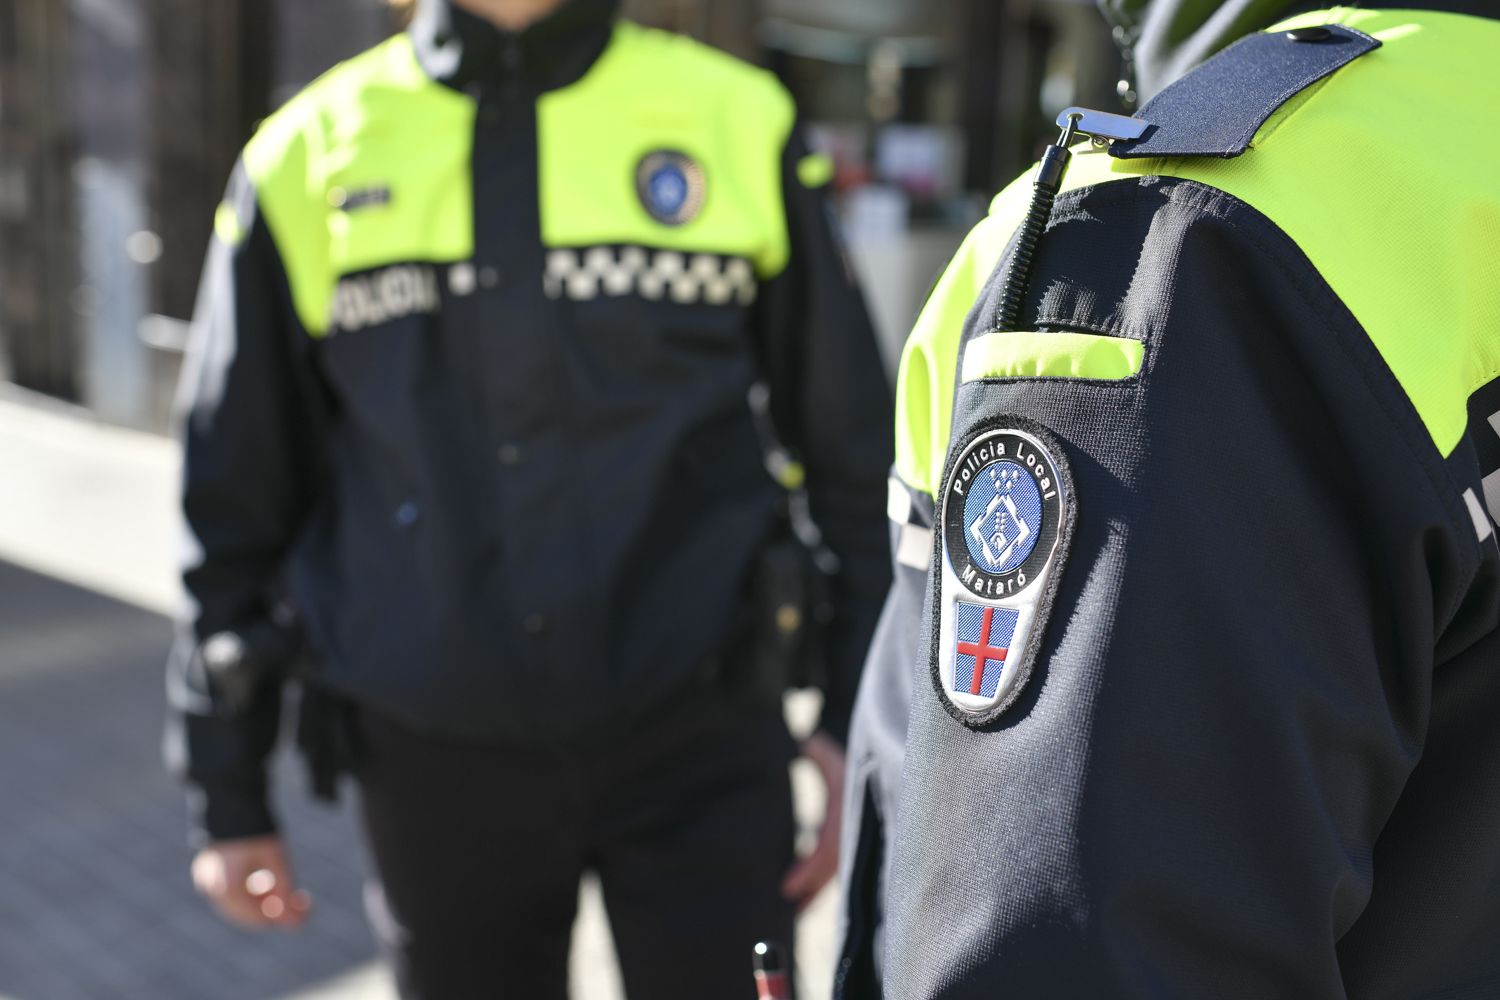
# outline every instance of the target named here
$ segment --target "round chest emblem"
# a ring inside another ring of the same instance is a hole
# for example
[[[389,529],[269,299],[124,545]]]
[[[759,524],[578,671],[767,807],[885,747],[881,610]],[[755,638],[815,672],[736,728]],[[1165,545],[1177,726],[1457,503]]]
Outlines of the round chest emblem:
[[[1020,430],[1004,429],[981,435],[966,446],[950,469],[943,505],[943,527],[946,552],[958,581],[973,594],[989,598],[1002,598],[1019,593],[1038,578],[1057,547],[1065,512],[1064,486],[1057,462],[1038,438]]]
[[[637,166],[636,177],[637,192],[643,206],[653,219],[667,225],[680,225],[696,217],[703,205],[705,193],[704,173],[700,165],[686,154],[669,149],[648,153]]]

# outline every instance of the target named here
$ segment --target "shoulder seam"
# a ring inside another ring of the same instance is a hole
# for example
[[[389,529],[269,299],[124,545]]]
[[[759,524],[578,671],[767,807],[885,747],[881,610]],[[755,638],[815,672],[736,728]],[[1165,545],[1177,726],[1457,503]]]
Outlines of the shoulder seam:
[[[303,134],[319,126],[326,110],[329,91],[344,86],[361,71],[372,78],[379,77],[379,66],[366,68],[369,63],[383,64],[383,60],[405,36],[397,34],[334,65],[308,83],[262,119],[245,145],[246,153],[253,147],[270,143],[277,134],[287,144],[291,136]]]

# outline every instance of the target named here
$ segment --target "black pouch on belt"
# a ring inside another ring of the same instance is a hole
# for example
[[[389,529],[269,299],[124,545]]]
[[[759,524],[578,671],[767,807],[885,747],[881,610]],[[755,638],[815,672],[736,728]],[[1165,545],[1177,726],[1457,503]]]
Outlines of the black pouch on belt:
[[[781,443],[772,419],[770,390],[764,382],[755,384],[747,399],[762,447],[767,474],[784,490],[777,528],[763,548],[753,581],[753,641],[750,667],[757,696],[777,703],[788,688],[822,687],[827,675],[825,656],[826,634],[833,615],[829,581],[838,568],[838,560],[824,544],[819,530],[812,517],[802,464]]]
[[[305,635],[295,621],[280,615],[274,615],[208,637],[197,649],[194,656],[192,684],[206,694],[214,714],[233,717],[249,711],[264,686],[297,675],[305,652]]]
[[[327,802],[337,802],[340,776],[352,773],[360,760],[360,745],[356,706],[349,698],[305,680],[301,687],[297,716],[297,745],[305,763],[313,796]]]
[[[819,563],[817,551],[789,531],[771,541],[762,551],[753,587],[755,617],[753,651],[753,673],[757,680],[756,687],[771,699],[779,698],[786,689],[821,686],[826,676],[825,641],[831,610],[828,573]]]

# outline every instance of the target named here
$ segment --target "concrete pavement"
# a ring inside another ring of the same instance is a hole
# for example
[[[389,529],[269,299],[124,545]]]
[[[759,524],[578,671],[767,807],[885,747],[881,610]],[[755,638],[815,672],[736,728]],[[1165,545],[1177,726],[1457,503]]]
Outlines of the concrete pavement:
[[[387,1000],[392,995],[361,913],[362,851],[349,813],[310,805],[298,767],[284,752],[276,763],[278,801],[301,877],[318,899],[314,918],[298,934],[249,934],[228,928],[210,915],[188,886],[179,793],[161,771],[157,744],[161,727],[161,667],[170,632],[166,619],[178,596],[174,577],[176,452],[165,439],[103,426],[82,412],[0,386],[0,794],[7,819],[0,840],[0,1000],[227,1000],[267,998],[294,1000]],[[586,884],[574,937],[574,1000],[617,1000],[621,995],[598,891]],[[804,920],[799,936],[805,1000],[826,998],[832,970],[833,893],[826,891]],[[809,768],[800,762],[795,773],[799,814],[811,824],[821,812],[820,792]],[[795,722],[808,719],[816,707],[803,697],[788,705]]]

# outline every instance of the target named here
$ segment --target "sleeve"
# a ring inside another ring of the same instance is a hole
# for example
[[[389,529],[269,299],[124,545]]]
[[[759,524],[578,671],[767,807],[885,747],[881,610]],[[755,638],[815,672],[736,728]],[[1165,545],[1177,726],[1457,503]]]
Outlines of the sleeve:
[[[962,325],[1009,235],[1003,218],[987,218],[967,237],[937,281],[904,347],[896,396],[895,457],[886,495],[893,580],[870,644],[855,704],[848,745],[839,881],[843,894],[838,930],[840,955],[836,997],[860,998],[877,996],[890,857],[888,841],[897,804],[928,575],[934,549],[933,503],[924,454],[933,447],[932,426],[940,422],[946,433],[946,410],[951,404],[952,378],[928,384],[927,371],[951,372]]]
[[[1040,250],[1026,310],[1031,330],[1005,339],[992,371],[965,363],[951,412],[953,442],[1021,424],[1046,430],[1071,468],[1077,521],[1020,697],[992,722],[965,722],[942,687],[955,668],[947,606],[964,598],[935,567],[927,584],[891,865],[884,971],[887,996],[984,996],[1001,984],[1024,995],[1344,997],[1338,949],[1370,901],[1382,831],[1422,753],[1436,659],[1478,560],[1474,524],[1403,391],[1363,331],[1296,246],[1252,209],[1193,184],[1115,182],[1061,201]],[[1048,367],[1042,363],[1094,338],[1138,343],[1144,359],[1134,374]],[[967,329],[988,331],[994,303],[982,299]]]
[[[838,879],[842,892],[837,931],[840,958],[836,996],[853,998],[878,996],[881,927],[885,918],[888,851],[886,841],[894,812],[905,746],[913,672],[932,544],[931,498],[892,476],[889,485],[890,544],[893,557],[893,579],[871,641],[859,686],[849,737]]]
[[[180,427],[183,438],[182,505],[185,527],[182,569],[187,599],[168,666],[168,718],[164,747],[168,768],[188,785],[192,828],[200,842],[272,833],[275,824],[268,805],[265,762],[277,739],[281,695],[279,679],[268,671],[244,706],[230,710],[214,693],[202,655],[204,642],[219,633],[263,634],[272,621],[277,578],[287,554],[312,505],[316,482],[317,402],[301,345],[306,337],[294,315],[286,279],[272,236],[258,208],[255,191],[242,165],[236,169],[218,214],[199,292],[179,394]]]
[[[891,396],[864,301],[836,233],[826,192],[826,160],[811,154],[795,130],[782,153],[782,185],[790,256],[784,269],[762,287],[756,319],[762,366],[770,391],[771,411],[777,434],[804,466],[812,517],[839,565],[830,582],[833,613],[827,644],[827,674],[820,727],[843,744],[863,659],[890,577],[882,498],[890,461]]]

